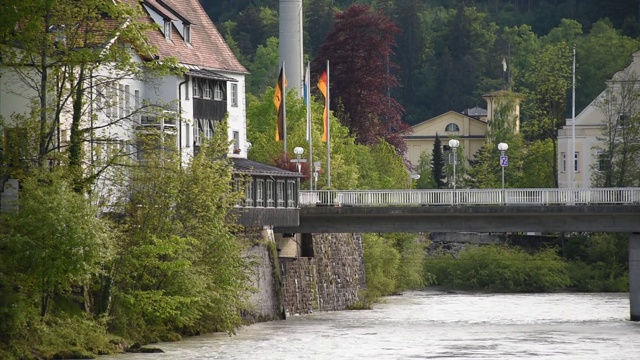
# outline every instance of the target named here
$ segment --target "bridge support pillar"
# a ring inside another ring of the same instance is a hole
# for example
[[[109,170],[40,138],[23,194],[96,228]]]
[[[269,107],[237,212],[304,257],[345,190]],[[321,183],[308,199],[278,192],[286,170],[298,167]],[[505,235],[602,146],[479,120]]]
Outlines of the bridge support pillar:
[[[630,321],[640,321],[640,233],[632,233],[629,238],[629,285],[630,307]]]

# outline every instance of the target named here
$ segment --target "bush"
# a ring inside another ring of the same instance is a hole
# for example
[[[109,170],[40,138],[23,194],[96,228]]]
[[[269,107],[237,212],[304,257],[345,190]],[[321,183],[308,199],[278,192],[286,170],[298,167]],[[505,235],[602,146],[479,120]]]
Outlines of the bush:
[[[567,266],[552,248],[531,255],[519,249],[511,249],[504,246],[491,245],[480,247],[470,247],[460,253],[459,257],[455,258],[449,254],[442,254],[429,257],[425,263],[425,276],[434,277],[437,284],[450,288],[469,290],[481,290],[503,292],[542,292],[562,290],[571,284],[567,271]]]

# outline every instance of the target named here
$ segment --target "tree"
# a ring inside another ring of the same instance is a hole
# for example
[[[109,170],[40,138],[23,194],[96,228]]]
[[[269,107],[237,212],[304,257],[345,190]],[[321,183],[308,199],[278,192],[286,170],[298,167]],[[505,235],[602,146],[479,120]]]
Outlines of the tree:
[[[432,152],[432,177],[434,180],[437,188],[445,188],[447,185],[446,181],[445,166],[445,161],[443,153],[441,141],[439,135],[436,133],[435,139]]]
[[[629,55],[640,48],[640,42],[636,39],[621,35],[609,22],[603,20],[594,23],[588,35],[580,39],[576,44],[576,60],[577,64],[576,73],[578,84],[576,91],[576,111],[579,112],[583,109],[599,94],[606,89],[606,82],[614,73],[628,64]]]
[[[432,159],[431,155],[425,150],[420,156],[417,168],[417,172],[420,176],[416,183],[416,188],[421,189],[433,189],[437,188],[437,184],[433,176],[432,165]]]
[[[119,335],[138,341],[151,341],[167,331],[192,334],[213,331],[231,332],[241,324],[240,313],[247,308],[244,302],[248,289],[248,262],[241,254],[245,244],[233,234],[238,231],[232,209],[243,196],[242,179],[238,179],[239,188],[233,189],[232,166],[226,155],[228,147],[226,123],[220,123],[212,139],[208,140],[187,168],[181,168],[174,150],[149,152],[145,166],[134,171],[129,182],[131,197],[125,212],[125,229],[120,240],[120,255],[111,272],[113,277],[113,302],[107,307],[110,318],[110,329]],[[147,145],[155,146],[155,142]]]
[[[404,154],[406,146],[401,136],[409,127],[402,121],[403,107],[390,96],[390,90],[399,84],[394,74],[398,67],[391,60],[396,37],[400,29],[382,13],[373,11],[366,5],[354,4],[341,13],[336,14],[334,27],[321,47],[312,64],[315,73],[321,73],[325,67],[326,59],[330,60],[331,66],[330,78],[331,108],[338,109],[340,104],[344,110],[337,116],[361,144],[376,144],[381,137],[393,146],[399,154]]]
[[[12,288],[20,287],[23,299],[32,306],[37,304],[39,316],[43,317],[47,315],[52,299],[65,295],[75,288],[81,288],[101,272],[104,264],[108,262],[113,255],[107,222],[98,218],[97,210],[89,204],[83,196],[74,192],[63,171],[57,170],[52,172],[38,171],[23,180],[17,210],[0,213],[3,232],[0,236],[1,262],[9,267],[1,270],[9,270],[14,274],[13,279],[22,279]],[[85,302],[85,310],[90,311],[90,303]]]
[[[595,102],[595,106],[603,113],[602,133],[598,139],[603,144],[597,149],[599,150],[597,167],[593,173],[594,182],[600,186],[608,187],[639,186],[640,166],[638,160],[640,156],[640,107],[637,103],[640,99],[640,93],[638,89],[639,75],[627,69],[616,74],[608,84],[607,88]]]
[[[13,115],[13,119],[7,120],[7,125],[33,134],[33,143],[26,152],[29,165],[41,167],[53,159],[68,165],[68,175],[73,179],[74,189],[80,192],[86,192],[95,180],[109,167],[127,154],[119,153],[101,163],[86,163],[85,151],[87,143],[96,136],[96,129],[112,125],[131,126],[137,111],[122,111],[117,115],[111,116],[108,124],[94,124],[96,114],[116,107],[113,99],[105,95],[118,93],[121,80],[138,78],[142,73],[161,75],[174,70],[176,63],[170,59],[150,60],[142,67],[134,58],[134,51],[144,57],[151,57],[155,52],[144,35],[152,26],[142,21],[131,21],[142,17],[141,7],[127,2],[117,2],[113,3],[95,0],[81,2],[67,0],[54,2],[31,2],[17,9],[20,13],[20,31],[11,32],[10,41],[0,43],[3,56],[3,64],[11,69],[7,73],[15,82],[14,90],[19,96],[33,97],[34,101],[26,106],[25,113]],[[111,145],[117,144],[115,139],[107,137],[98,140]],[[68,129],[69,141],[65,144],[61,132],[63,128]],[[64,157],[58,153],[65,149]],[[32,127],[25,122],[32,122]]]
[[[333,15],[334,11],[333,6],[333,1],[329,0],[309,0],[304,2],[305,20],[305,35],[308,36],[308,41],[305,42],[305,48],[307,48],[307,43],[310,50],[306,53],[313,57],[317,52],[333,25]]]
[[[279,42],[277,38],[273,37],[268,39],[267,40],[266,45],[259,45],[254,57],[254,61],[249,65],[249,69],[252,75],[247,80],[247,93],[257,96],[264,93],[268,87],[274,87],[274,79],[277,79],[278,73],[280,67],[278,63],[279,59],[279,54],[278,50]]]
[[[557,166],[557,131],[563,125],[567,102],[567,95],[571,85],[571,51],[565,43],[546,45],[537,56],[532,69],[525,77],[529,85],[528,92],[525,96],[529,101],[523,106],[523,111],[527,116],[527,121],[523,123],[522,129],[526,139],[530,141],[551,139],[553,146],[553,158],[548,159],[548,163],[553,166],[554,181],[557,188],[558,183]]]

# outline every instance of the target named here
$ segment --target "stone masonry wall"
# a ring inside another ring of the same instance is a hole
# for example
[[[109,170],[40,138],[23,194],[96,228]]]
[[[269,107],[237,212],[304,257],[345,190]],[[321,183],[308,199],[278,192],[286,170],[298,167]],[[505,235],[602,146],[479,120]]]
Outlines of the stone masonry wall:
[[[287,316],[301,314],[309,314],[315,311],[330,311],[343,310],[358,301],[358,292],[366,288],[362,239],[360,234],[342,233],[344,234],[313,234],[313,257],[279,258],[283,283],[283,295],[284,309]]]

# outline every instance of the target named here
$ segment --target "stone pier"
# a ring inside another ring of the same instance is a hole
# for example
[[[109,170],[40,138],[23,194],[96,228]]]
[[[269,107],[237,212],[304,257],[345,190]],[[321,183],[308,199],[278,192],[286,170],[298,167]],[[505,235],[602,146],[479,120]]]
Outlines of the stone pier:
[[[631,233],[629,240],[629,285],[630,307],[630,321],[640,321],[640,233]]]

